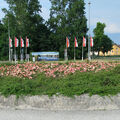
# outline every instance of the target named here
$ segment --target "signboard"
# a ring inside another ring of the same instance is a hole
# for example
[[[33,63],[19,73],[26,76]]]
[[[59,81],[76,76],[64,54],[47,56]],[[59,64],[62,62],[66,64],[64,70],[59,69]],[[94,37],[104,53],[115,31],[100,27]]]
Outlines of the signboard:
[[[47,61],[58,61],[59,59],[59,52],[32,52],[32,56],[35,56],[38,62],[39,61],[44,61],[42,60]]]

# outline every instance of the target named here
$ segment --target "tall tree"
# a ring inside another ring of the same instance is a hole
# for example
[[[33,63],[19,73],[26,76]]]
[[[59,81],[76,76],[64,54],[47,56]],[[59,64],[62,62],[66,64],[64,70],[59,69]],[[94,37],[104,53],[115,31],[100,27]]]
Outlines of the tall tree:
[[[103,53],[107,52],[112,49],[112,41],[106,34],[105,36],[104,30],[106,26],[104,23],[102,23],[98,22],[96,28],[93,30],[94,34],[94,45],[95,43],[94,47],[94,51],[97,51],[99,56],[99,52],[102,51]]]
[[[8,41],[7,28],[5,28],[5,27],[0,21],[0,60],[4,60],[8,59]]]
[[[54,42],[52,43],[56,43],[53,45],[57,47],[54,48],[60,52],[60,56],[63,57],[64,53],[65,46],[65,42],[66,36],[68,36],[70,40],[70,49],[68,49],[70,59],[71,58],[73,58],[74,44],[74,40],[76,36],[80,47],[76,49],[78,50],[76,51],[77,55],[77,58],[80,58],[81,56],[82,37],[85,36],[86,36],[87,28],[87,20],[85,16],[85,5],[84,0],[50,0],[52,6],[50,10],[50,19],[48,21],[49,27],[52,32],[53,32],[52,37]]]
[[[44,23],[44,19],[42,18],[40,14],[41,12],[41,6],[38,0],[5,0],[8,4],[9,5],[9,9],[3,9],[3,10],[5,13],[6,14],[4,19],[3,20],[5,26],[7,27],[8,25],[8,19],[9,17],[9,22],[11,37],[14,38],[14,36],[17,36],[19,39],[21,35],[25,40],[26,35],[30,40],[30,50],[33,51],[46,51],[50,49],[48,35],[49,37],[50,32],[49,30]]]

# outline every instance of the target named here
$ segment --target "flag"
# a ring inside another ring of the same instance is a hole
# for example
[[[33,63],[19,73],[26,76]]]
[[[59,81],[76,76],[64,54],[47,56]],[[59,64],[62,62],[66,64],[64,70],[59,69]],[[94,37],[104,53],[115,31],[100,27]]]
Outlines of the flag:
[[[93,39],[94,38],[90,37],[90,46],[93,47]]]
[[[29,47],[29,40],[26,36],[26,47]]]
[[[9,36],[9,46],[11,49],[12,45],[12,40]]]
[[[68,48],[70,45],[68,37],[66,37],[66,47]]]
[[[78,47],[78,45],[76,37],[75,38],[75,47]]]
[[[86,39],[87,38],[83,37],[83,47],[86,47]]]
[[[15,47],[18,47],[18,40],[15,36]]]
[[[24,41],[21,36],[21,47],[24,47]]]

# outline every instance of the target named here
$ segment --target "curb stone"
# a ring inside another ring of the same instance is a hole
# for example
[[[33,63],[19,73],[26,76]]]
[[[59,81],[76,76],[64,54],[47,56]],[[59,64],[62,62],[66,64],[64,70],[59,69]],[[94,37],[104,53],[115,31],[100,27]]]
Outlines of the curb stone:
[[[10,96],[6,98],[4,96],[0,96],[0,108],[6,108],[23,109],[31,109],[48,110],[115,110],[120,109],[120,94],[119,94],[115,96],[108,97],[108,96],[103,97],[96,95],[91,96],[91,97],[87,94],[86,94],[79,96],[75,96],[74,98],[70,98],[65,96],[56,96],[48,97],[47,95],[37,96],[25,96],[18,99],[17,99],[15,95]]]

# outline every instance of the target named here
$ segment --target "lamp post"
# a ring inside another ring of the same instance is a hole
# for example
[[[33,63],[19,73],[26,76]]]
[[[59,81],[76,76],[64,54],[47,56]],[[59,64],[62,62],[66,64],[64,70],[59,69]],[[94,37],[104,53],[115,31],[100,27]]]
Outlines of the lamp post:
[[[89,29],[88,42],[88,60],[91,60],[90,51],[91,51],[90,44],[90,8],[91,2],[88,3],[89,7]]]

